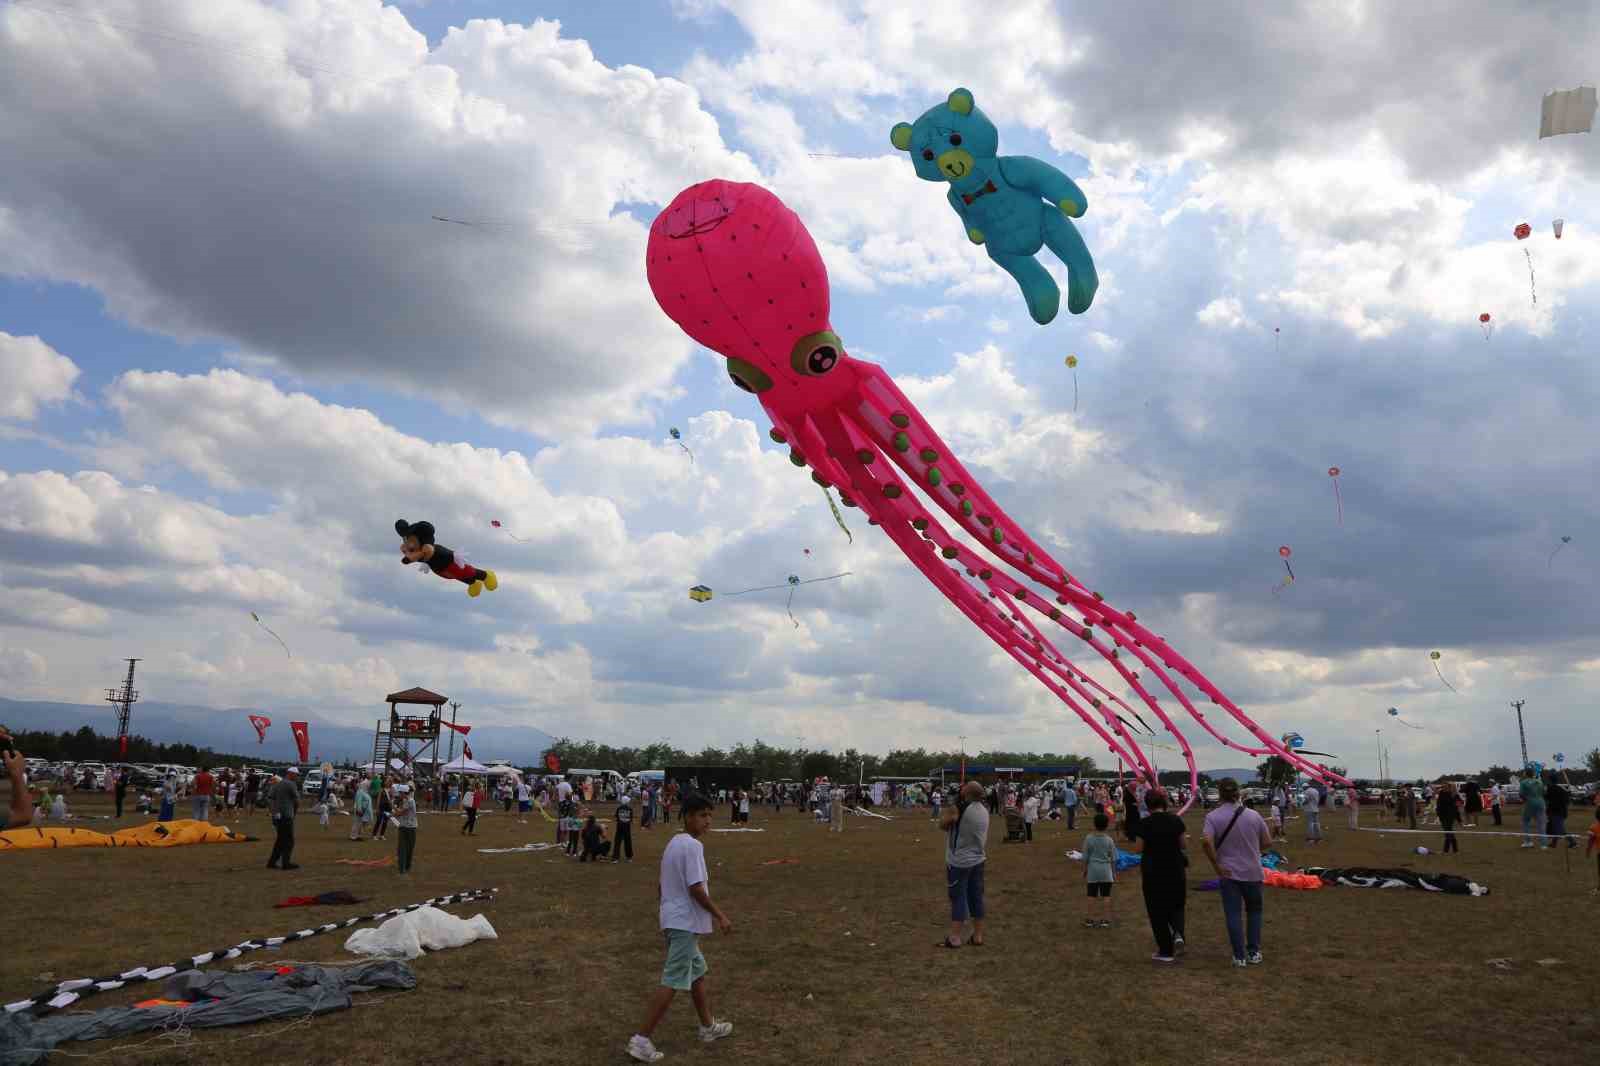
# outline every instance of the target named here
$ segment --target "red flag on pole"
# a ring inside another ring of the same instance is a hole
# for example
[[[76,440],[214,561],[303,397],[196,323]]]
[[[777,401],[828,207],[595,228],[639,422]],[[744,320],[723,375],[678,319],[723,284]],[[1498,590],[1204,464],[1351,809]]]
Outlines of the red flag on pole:
[[[470,747],[470,743],[463,741],[463,750],[465,758],[470,760],[474,758]]]
[[[128,737],[125,733],[119,736],[119,753],[121,757],[126,757],[128,746]]]
[[[469,734],[472,726],[467,724],[459,724],[450,722],[446,722],[441,719],[441,725],[463,735]]]
[[[263,743],[266,730],[271,726],[271,720],[264,716],[253,714],[249,714],[249,721],[256,730],[258,734],[258,744]]]
[[[300,763],[309,761],[309,734],[307,722],[293,722],[289,723],[297,746]]]

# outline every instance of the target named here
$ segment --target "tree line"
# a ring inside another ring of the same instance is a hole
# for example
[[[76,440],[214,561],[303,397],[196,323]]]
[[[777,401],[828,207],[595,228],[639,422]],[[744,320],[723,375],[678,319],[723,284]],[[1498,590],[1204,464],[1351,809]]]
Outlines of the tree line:
[[[564,769],[570,767],[623,772],[690,765],[751,767],[756,781],[811,780],[819,776],[839,781],[879,777],[924,777],[944,766],[959,766],[962,756],[959,751],[902,748],[880,755],[848,748],[841,752],[771,745],[759,739],[724,749],[711,746],[692,752],[661,742],[641,747],[623,747],[562,737],[549,748]],[[997,751],[981,751],[965,755],[968,764],[1015,766],[1036,765],[1077,765],[1084,774],[1097,771],[1093,757],[1068,753]]]

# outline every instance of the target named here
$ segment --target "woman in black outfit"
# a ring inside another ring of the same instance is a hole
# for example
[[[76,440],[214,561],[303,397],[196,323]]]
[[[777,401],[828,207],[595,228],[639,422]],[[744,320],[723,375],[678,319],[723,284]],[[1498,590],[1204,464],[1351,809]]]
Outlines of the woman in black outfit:
[[[1138,836],[1132,850],[1142,855],[1141,870],[1142,890],[1147,913],[1157,944],[1157,952],[1151,958],[1158,962],[1172,962],[1184,946],[1185,907],[1186,827],[1181,818],[1168,812],[1168,799],[1163,791],[1153,788],[1145,797],[1148,814],[1132,824]]]
[[[1139,838],[1140,817],[1137,790],[1132,783],[1124,787],[1122,794],[1123,814],[1123,828],[1124,836],[1131,841]]]
[[[1482,811],[1483,806],[1480,788],[1476,781],[1470,780],[1463,785],[1464,797],[1464,822],[1466,826],[1476,828],[1478,816]]]
[[[1452,784],[1446,782],[1440,788],[1435,805],[1437,814],[1444,832],[1444,852],[1459,851],[1459,845],[1453,830],[1460,817],[1459,799]]]

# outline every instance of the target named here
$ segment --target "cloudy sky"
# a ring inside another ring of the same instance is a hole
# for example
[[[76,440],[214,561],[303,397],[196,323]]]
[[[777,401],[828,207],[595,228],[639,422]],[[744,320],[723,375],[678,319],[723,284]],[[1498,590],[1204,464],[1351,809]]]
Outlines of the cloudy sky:
[[[464,718],[624,743],[784,743],[1096,750],[1090,733],[983,638],[855,511],[849,545],[816,488],[767,437],[761,409],[655,307],[642,268],[647,223],[682,187],[711,176],[762,182],[798,210],[823,250],[834,286],[834,324],[853,354],[884,364],[999,500],[1075,574],[1163,634],[1259,720],[1372,774],[1380,735],[1402,774],[1515,761],[1513,698],[1525,698],[1534,757],[1598,744],[1600,507],[1597,502],[1600,142],[1587,135],[1537,140],[1541,94],[1600,78],[1600,16],[1592,5],[1472,3],[1011,3],[999,19],[955,0],[677,0],[626,5],[495,0],[0,0],[0,691],[18,698],[97,702],[133,654],[147,698],[370,721],[384,692],[420,683],[462,701]],[[1036,327],[1010,281],[965,239],[940,190],[917,180],[887,134],[963,85],[1001,128],[1001,152],[1044,158],[1080,182],[1090,206],[1079,225],[1103,280],[1092,310]],[[501,589],[482,598],[397,564],[396,517],[433,520],[442,542],[499,571]],[[726,591],[849,570],[850,577],[801,588],[790,625],[781,593],[690,603],[690,584]],[[1281,544],[1292,545],[1297,583],[1275,594]],[[254,610],[285,637],[293,660],[249,618]],[[1343,526],[1326,468],[1342,468]],[[1203,766],[1240,758],[1197,743]]]

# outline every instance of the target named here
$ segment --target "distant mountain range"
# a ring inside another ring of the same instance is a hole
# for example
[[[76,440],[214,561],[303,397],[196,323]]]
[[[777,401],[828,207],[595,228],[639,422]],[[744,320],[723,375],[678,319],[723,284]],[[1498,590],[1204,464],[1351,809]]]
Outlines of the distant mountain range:
[[[296,754],[288,719],[302,720],[301,713],[274,713],[251,708],[218,708],[150,702],[134,704],[130,732],[158,743],[188,743],[220,753],[238,754],[268,763],[294,761]],[[108,706],[0,699],[0,723],[14,730],[74,732],[86,725],[103,735],[115,735],[115,712]],[[474,726],[469,738],[475,759],[485,763],[502,760],[518,766],[536,765],[555,738],[532,727]],[[371,759],[374,738],[373,729],[332,724],[307,714],[312,762]],[[247,716],[252,713],[264,713],[273,720],[263,743],[259,743]],[[448,751],[448,733],[439,743]],[[373,723],[385,712],[374,713]],[[454,750],[461,752],[459,739]]]

